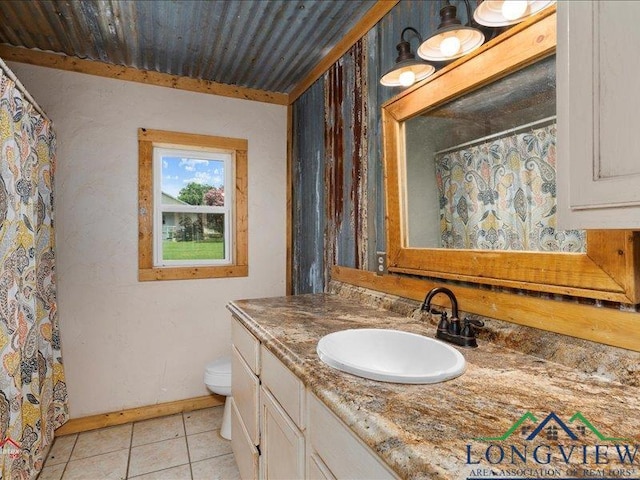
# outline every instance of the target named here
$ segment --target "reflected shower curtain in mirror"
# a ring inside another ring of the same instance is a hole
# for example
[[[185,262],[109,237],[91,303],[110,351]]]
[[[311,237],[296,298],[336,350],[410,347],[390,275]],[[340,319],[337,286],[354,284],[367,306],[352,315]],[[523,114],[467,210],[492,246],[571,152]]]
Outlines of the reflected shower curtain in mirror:
[[[8,69],[3,63],[0,84],[0,369],[0,389],[1,479],[26,479],[35,478],[53,441],[53,431],[68,419],[67,394],[62,363],[57,313],[54,259],[53,196],[53,175],[55,164],[55,138],[50,121],[38,112]]]
[[[535,251],[584,252],[586,247],[585,231],[556,229],[556,124],[552,123],[544,126],[516,133],[509,132],[485,142],[438,154],[435,159],[440,211],[440,227],[442,244],[445,248]]]

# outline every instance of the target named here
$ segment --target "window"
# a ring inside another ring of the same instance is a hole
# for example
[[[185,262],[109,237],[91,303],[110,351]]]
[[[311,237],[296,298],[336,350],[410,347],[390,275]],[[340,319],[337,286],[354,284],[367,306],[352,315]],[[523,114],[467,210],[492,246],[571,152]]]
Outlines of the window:
[[[154,266],[191,265],[228,265],[232,260],[228,246],[232,244],[233,239],[228,224],[232,213],[230,207],[233,201],[233,190],[227,187],[232,184],[231,173],[233,166],[233,157],[231,153],[206,150],[200,151],[161,147],[153,147],[154,197],[154,231],[158,233],[154,237]]]
[[[247,254],[247,141],[243,139],[226,138],[143,129],[139,129],[139,281],[242,276],[248,275]]]

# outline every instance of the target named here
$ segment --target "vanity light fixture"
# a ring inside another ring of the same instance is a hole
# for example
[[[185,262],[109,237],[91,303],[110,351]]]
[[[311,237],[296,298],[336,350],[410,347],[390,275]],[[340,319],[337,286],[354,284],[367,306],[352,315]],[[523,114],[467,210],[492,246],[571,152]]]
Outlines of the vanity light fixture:
[[[474,20],[479,24],[491,27],[500,27],[512,25],[520,22],[555,3],[555,0],[486,0],[479,3],[473,15]]]
[[[450,4],[448,0],[445,5],[440,9],[441,22],[434,34],[421,44],[417,52],[420,57],[426,60],[435,61],[446,61],[455,59],[463,56],[478,48],[483,44],[485,37],[481,31],[471,26],[471,9],[468,0],[464,0],[467,10],[467,16],[468,20],[467,25],[463,25],[457,16],[457,10],[455,6]]]
[[[412,85],[416,82],[424,79],[435,73],[435,67],[421,60],[417,59],[411,50],[410,42],[405,39],[405,33],[412,32],[422,44],[422,38],[418,32],[412,27],[406,27],[401,34],[401,41],[396,47],[398,54],[395,65],[381,77],[380,83],[385,86],[400,86],[407,87]]]

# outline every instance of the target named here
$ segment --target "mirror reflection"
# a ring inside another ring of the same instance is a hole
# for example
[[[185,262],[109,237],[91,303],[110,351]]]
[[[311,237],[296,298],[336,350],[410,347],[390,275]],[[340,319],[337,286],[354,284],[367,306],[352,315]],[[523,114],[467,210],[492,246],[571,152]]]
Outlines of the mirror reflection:
[[[555,56],[551,56],[479,89],[424,112],[404,122],[405,148],[405,167],[404,234],[408,247],[538,251],[584,252],[586,248],[586,233],[578,230],[561,231],[556,229],[556,183]]]

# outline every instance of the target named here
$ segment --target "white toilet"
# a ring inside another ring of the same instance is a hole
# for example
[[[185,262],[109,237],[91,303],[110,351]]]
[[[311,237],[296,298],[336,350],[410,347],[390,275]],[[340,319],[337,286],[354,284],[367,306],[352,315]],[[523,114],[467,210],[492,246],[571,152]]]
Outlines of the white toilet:
[[[231,360],[230,356],[225,356],[217,359],[208,364],[205,370],[204,381],[209,390],[217,394],[226,396],[225,404],[220,435],[224,438],[230,440],[231,438],[230,398],[231,394]]]

